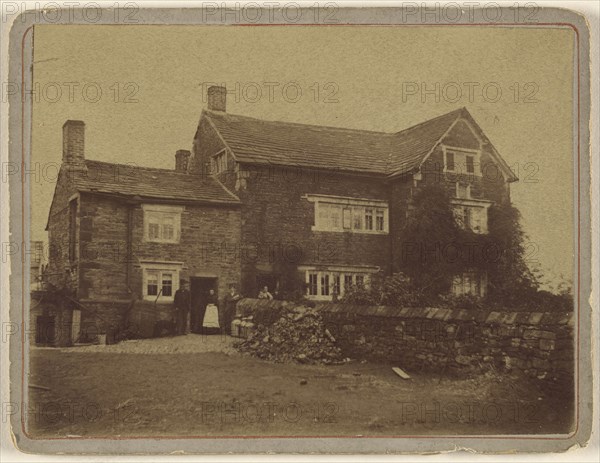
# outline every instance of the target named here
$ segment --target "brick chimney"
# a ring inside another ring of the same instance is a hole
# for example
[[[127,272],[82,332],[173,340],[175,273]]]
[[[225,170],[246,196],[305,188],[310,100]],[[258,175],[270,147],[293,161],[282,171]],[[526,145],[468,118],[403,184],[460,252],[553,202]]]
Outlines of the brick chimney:
[[[187,173],[189,165],[189,160],[191,156],[191,152],[187,150],[177,150],[175,156],[175,170],[178,172],[182,172]]]
[[[83,121],[71,120],[67,120],[63,126],[63,155],[62,159],[63,163],[75,165],[84,165],[85,158],[84,153],[84,139],[85,125]]]
[[[208,108],[209,110],[226,112],[226,97],[227,91],[225,87],[221,86],[212,86],[207,89],[208,103]]]

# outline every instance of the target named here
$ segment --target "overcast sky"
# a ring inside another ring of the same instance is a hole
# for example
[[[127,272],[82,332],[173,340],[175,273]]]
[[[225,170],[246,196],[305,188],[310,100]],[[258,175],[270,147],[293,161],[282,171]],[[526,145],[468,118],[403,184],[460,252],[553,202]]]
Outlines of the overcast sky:
[[[61,128],[66,119],[78,119],[86,122],[86,158],[173,169],[176,149],[190,149],[201,110],[206,106],[202,93],[206,82],[224,83],[232,92],[228,97],[227,112],[266,119],[394,132],[465,105],[521,181],[511,185],[513,202],[522,211],[524,229],[529,234],[531,261],[537,261],[553,280],[560,273],[571,279],[573,256],[573,161],[573,59],[574,33],[571,29],[486,27],[364,27],[104,26],[36,26],[34,38],[34,80],[40,87],[33,106],[33,163],[60,163],[62,153]],[[32,186],[32,239],[47,239],[44,229],[54,187],[51,177]]]

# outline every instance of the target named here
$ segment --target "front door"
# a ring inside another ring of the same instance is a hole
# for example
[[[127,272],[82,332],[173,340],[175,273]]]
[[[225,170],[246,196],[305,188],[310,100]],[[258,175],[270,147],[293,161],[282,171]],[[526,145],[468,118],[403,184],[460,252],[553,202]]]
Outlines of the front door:
[[[201,332],[202,322],[207,304],[209,292],[212,288],[217,295],[217,278],[211,277],[190,277],[191,312],[191,331],[197,333]]]

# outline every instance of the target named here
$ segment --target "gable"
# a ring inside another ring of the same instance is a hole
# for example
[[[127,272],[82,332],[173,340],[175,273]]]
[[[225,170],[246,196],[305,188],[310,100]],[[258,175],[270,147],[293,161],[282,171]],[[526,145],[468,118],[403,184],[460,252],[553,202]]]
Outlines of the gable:
[[[61,166],[58,175],[54,190],[54,192],[48,214],[45,230],[48,231],[50,223],[52,217],[58,214],[67,207],[68,201],[71,196],[78,192],[72,181],[72,176],[69,171],[65,170],[64,166]]]
[[[506,182],[513,182],[518,180],[504,159],[503,159],[467,110],[464,107],[459,118],[454,121],[443,135],[438,140],[427,155],[423,157],[420,163],[419,170],[437,149],[443,145],[454,148],[461,148],[469,150],[480,150],[486,159],[497,166]]]
[[[474,131],[466,121],[461,119],[457,121],[454,125],[442,140],[442,144],[453,147],[471,149],[477,150],[481,148],[481,142],[479,137],[477,137]]]

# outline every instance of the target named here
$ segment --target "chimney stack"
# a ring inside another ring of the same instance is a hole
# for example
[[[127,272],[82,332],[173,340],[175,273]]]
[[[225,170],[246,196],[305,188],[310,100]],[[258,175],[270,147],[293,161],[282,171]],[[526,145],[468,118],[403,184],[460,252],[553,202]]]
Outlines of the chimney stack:
[[[84,165],[85,158],[84,153],[84,139],[85,125],[83,121],[71,120],[67,120],[63,126],[63,155],[62,159],[63,163]]]
[[[187,173],[189,165],[189,160],[191,156],[191,152],[187,150],[177,150],[175,156],[175,171],[180,172]]]
[[[212,86],[207,89],[208,103],[208,108],[209,110],[226,112],[226,99],[227,91],[224,86]]]

